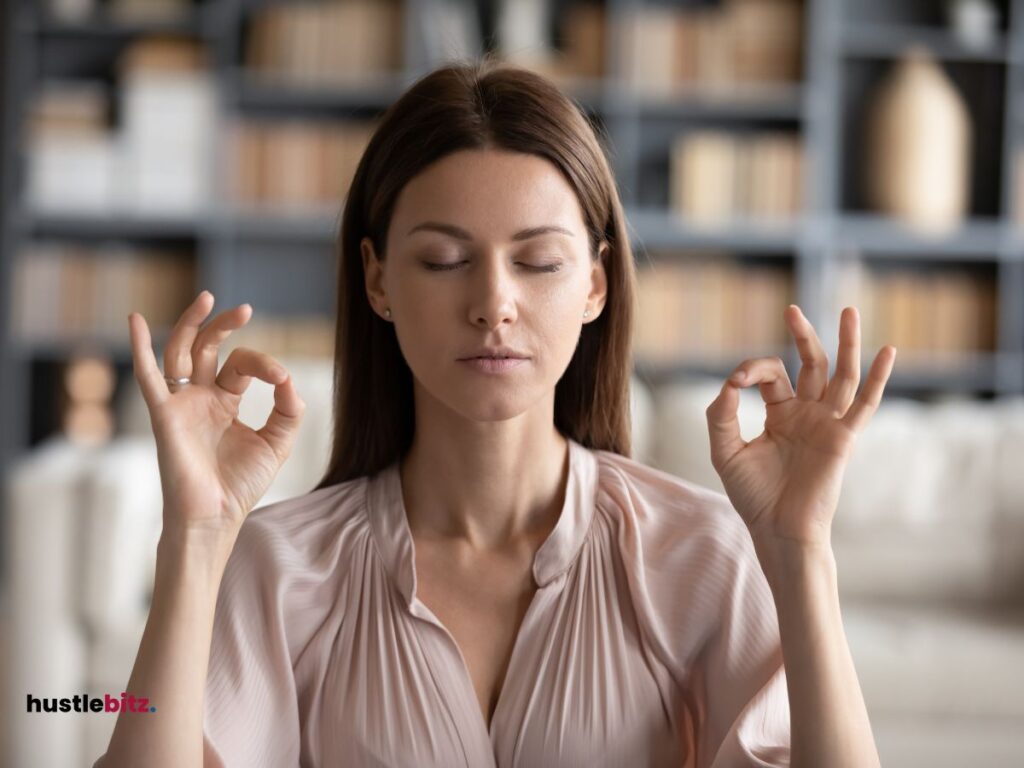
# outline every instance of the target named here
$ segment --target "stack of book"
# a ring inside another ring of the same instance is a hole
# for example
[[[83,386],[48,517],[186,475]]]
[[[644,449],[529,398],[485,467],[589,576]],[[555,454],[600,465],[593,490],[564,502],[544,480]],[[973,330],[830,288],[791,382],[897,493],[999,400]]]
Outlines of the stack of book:
[[[561,20],[560,36],[562,41],[562,55],[559,60],[561,67],[559,74],[565,77],[600,78],[605,76],[606,38],[606,15],[603,6],[593,4],[576,2],[567,8]]]
[[[652,3],[632,3],[613,27],[620,40],[620,70],[629,85],[644,95],[671,96],[695,90],[703,92],[736,94],[770,85],[792,84],[801,78],[803,23],[802,4],[797,0],[724,0],[720,5],[684,8]]]
[[[696,225],[727,225],[738,219],[791,220],[799,214],[803,203],[803,151],[801,138],[794,133],[734,134],[715,130],[699,130],[680,135],[672,144],[670,161],[669,208]]]
[[[995,348],[995,325],[997,309],[997,291],[993,274],[958,267],[924,270],[871,266],[856,258],[842,261],[839,273],[840,306],[856,305],[860,313],[863,347],[876,349],[887,344],[896,345],[902,359],[921,365],[954,363],[971,353],[990,352]]]
[[[144,249],[126,246],[89,246],[40,242],[27,246],[15,263],[12,288],[11,333],[22,342],[47,342],[87,338],[127,343],[127,315],[133,311],[142,312],[153,331],[171,326],[194,297],[195,272],[193,261],[180,251],[163,249]]]
[[[261,122],[237,122],[232,129],[232,198],[237,207],[270,207],[286,209],[304,209],[336,207],[347,193],[359,161],[375,127],[375,122],[328,122],[296,121]]]
[[[246,50],[246,66],[249,71],[263,79],[290,85],[317,86],[342,85],[371,80],[376,76],[391,74],[403,68],[403,5],[397,0],[346,0],[345,2],[276,4],[262,8],[251,17]]]
[[[211,200],[211,163],[216,103],[202,45],[184,38],[143,38],[129,46],[118,61],[119,101],[114,111],[109,87],[98,81],[46,81],[31,107],[24,137],[27,153],[26,202],[34,211],[50,213],[114,214],[120,212],[167,216],[194,216]],[[110,118],[115,111],[120,119],[116,126]]]
[[[633,351],[638,361],[656,364],[675,364],[691,362],[716,364],[746,353],[774,354],[788,341],[783,311],[794,300],[791,271],[768,265],[741,264],[724,253],[693,253],[689,254],[663,254],[638,270],[638,312]]]
[[[211,202],[213,142],[216,120],[215,88],[208,71],[205,49],[199,43],[184,39],[156,37],[139,41],[130,46],[119,62],[122,85],[125,199],[133,209],[156,214],[194,215]]]
[[[39,212],[60,212],[71,211],[99,214],[113,210],[118,204],[118,147],[115,134],[110,125],[111,99],[108,86],[99,80],[50,80],[44,82],[29,107],[24,126],[23,142],[26,154],[25,200],[28,206]]]

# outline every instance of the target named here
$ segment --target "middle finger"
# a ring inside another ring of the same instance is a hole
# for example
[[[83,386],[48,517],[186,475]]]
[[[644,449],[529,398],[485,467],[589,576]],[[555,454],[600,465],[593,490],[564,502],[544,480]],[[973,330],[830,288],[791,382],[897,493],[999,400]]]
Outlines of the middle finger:
[[[839,348],[835,373],[825,392],[824,399],[832,405],[839,414],[845,414],[856,394],[860,379],[860,347],[861,341],[859,315],[854,307],[846,307],[841,314]]]
[[[198,384],[213,384],[217,376],[219,347],[232,331],[241,327],[251,318],[252,308],[250,304],[246,303],[223,312],[210,321],[199,333],[192,345],[193,381]]]
[[[213,307],[213,298],[209,291],[203,290],[193,301],[182,314],[174,326],[163,351],[164,367],[163,375],[175,377],[192,377],[192,360],[190,348],[201,324]]]

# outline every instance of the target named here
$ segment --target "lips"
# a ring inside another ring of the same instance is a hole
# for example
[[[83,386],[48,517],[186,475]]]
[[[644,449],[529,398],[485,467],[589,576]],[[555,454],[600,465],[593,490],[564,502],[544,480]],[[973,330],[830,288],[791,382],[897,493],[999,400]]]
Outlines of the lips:
[[[468,354],[460,357],[459,360],[484,359],[498,360],[505,359],[529,359],[528,355],[524,354],[513,348],[503,345],[494,345],[476,349]]]
[[[526,362],[526,358],[514,357],[499,358],[493,357],[479,357],[466,358],[461,360],[465,365],[478,372],[488,374],[499,374],[513,371],[517,369],[522,363]]]

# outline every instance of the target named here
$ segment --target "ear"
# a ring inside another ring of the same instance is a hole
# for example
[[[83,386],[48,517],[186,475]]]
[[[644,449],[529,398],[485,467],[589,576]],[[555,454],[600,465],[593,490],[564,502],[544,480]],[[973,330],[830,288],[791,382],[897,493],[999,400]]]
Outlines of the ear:
[[[607,277],[605,265],[611,247],[603,240],[599,247],[598,258],[593,262],[591,274],[591,289],[587,301],[588,316],[584,319],[584,323],[592,321],[600,315],[606,302],[607,288]]]
[[[361,254],[364,272],[365,284],[368,300],[374,311],[384,319],[386,319],[384,310],[390,307],[386,291],[383,264],[377,257],[372,240],[368,237],[363,237],[360,243]]]

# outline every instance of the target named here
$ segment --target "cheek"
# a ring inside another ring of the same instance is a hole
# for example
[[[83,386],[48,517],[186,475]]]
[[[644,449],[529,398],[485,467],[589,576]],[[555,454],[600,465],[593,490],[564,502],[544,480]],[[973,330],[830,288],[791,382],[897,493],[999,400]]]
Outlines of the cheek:
[[[571,360],[578,345],[582,324],[582,309],[578,313],[571,307],[563,296],[560,302],[531,325],[534,331],[536,342],[535,346],[539,349],[540,365],[543,370],[553,375],[560,375]]]
[[[571,334],[573,327],[582,325],[582,315],[586,291],[573,284],[568,283],[538,295],[534,308],[535,313],[544,319],[543,325],[548,328],[557,329],[560,335]]]
[[[435,281],[413,274],[403,274],[390,285],[389,294],[392,303],[399,307],[402,318],[403,335],[412,338],[421,338],[426,342],[434,334],[438,333],[449,319],[444,313],[454,305],[456,298],[448,286],[443,285],[443,281]]]

